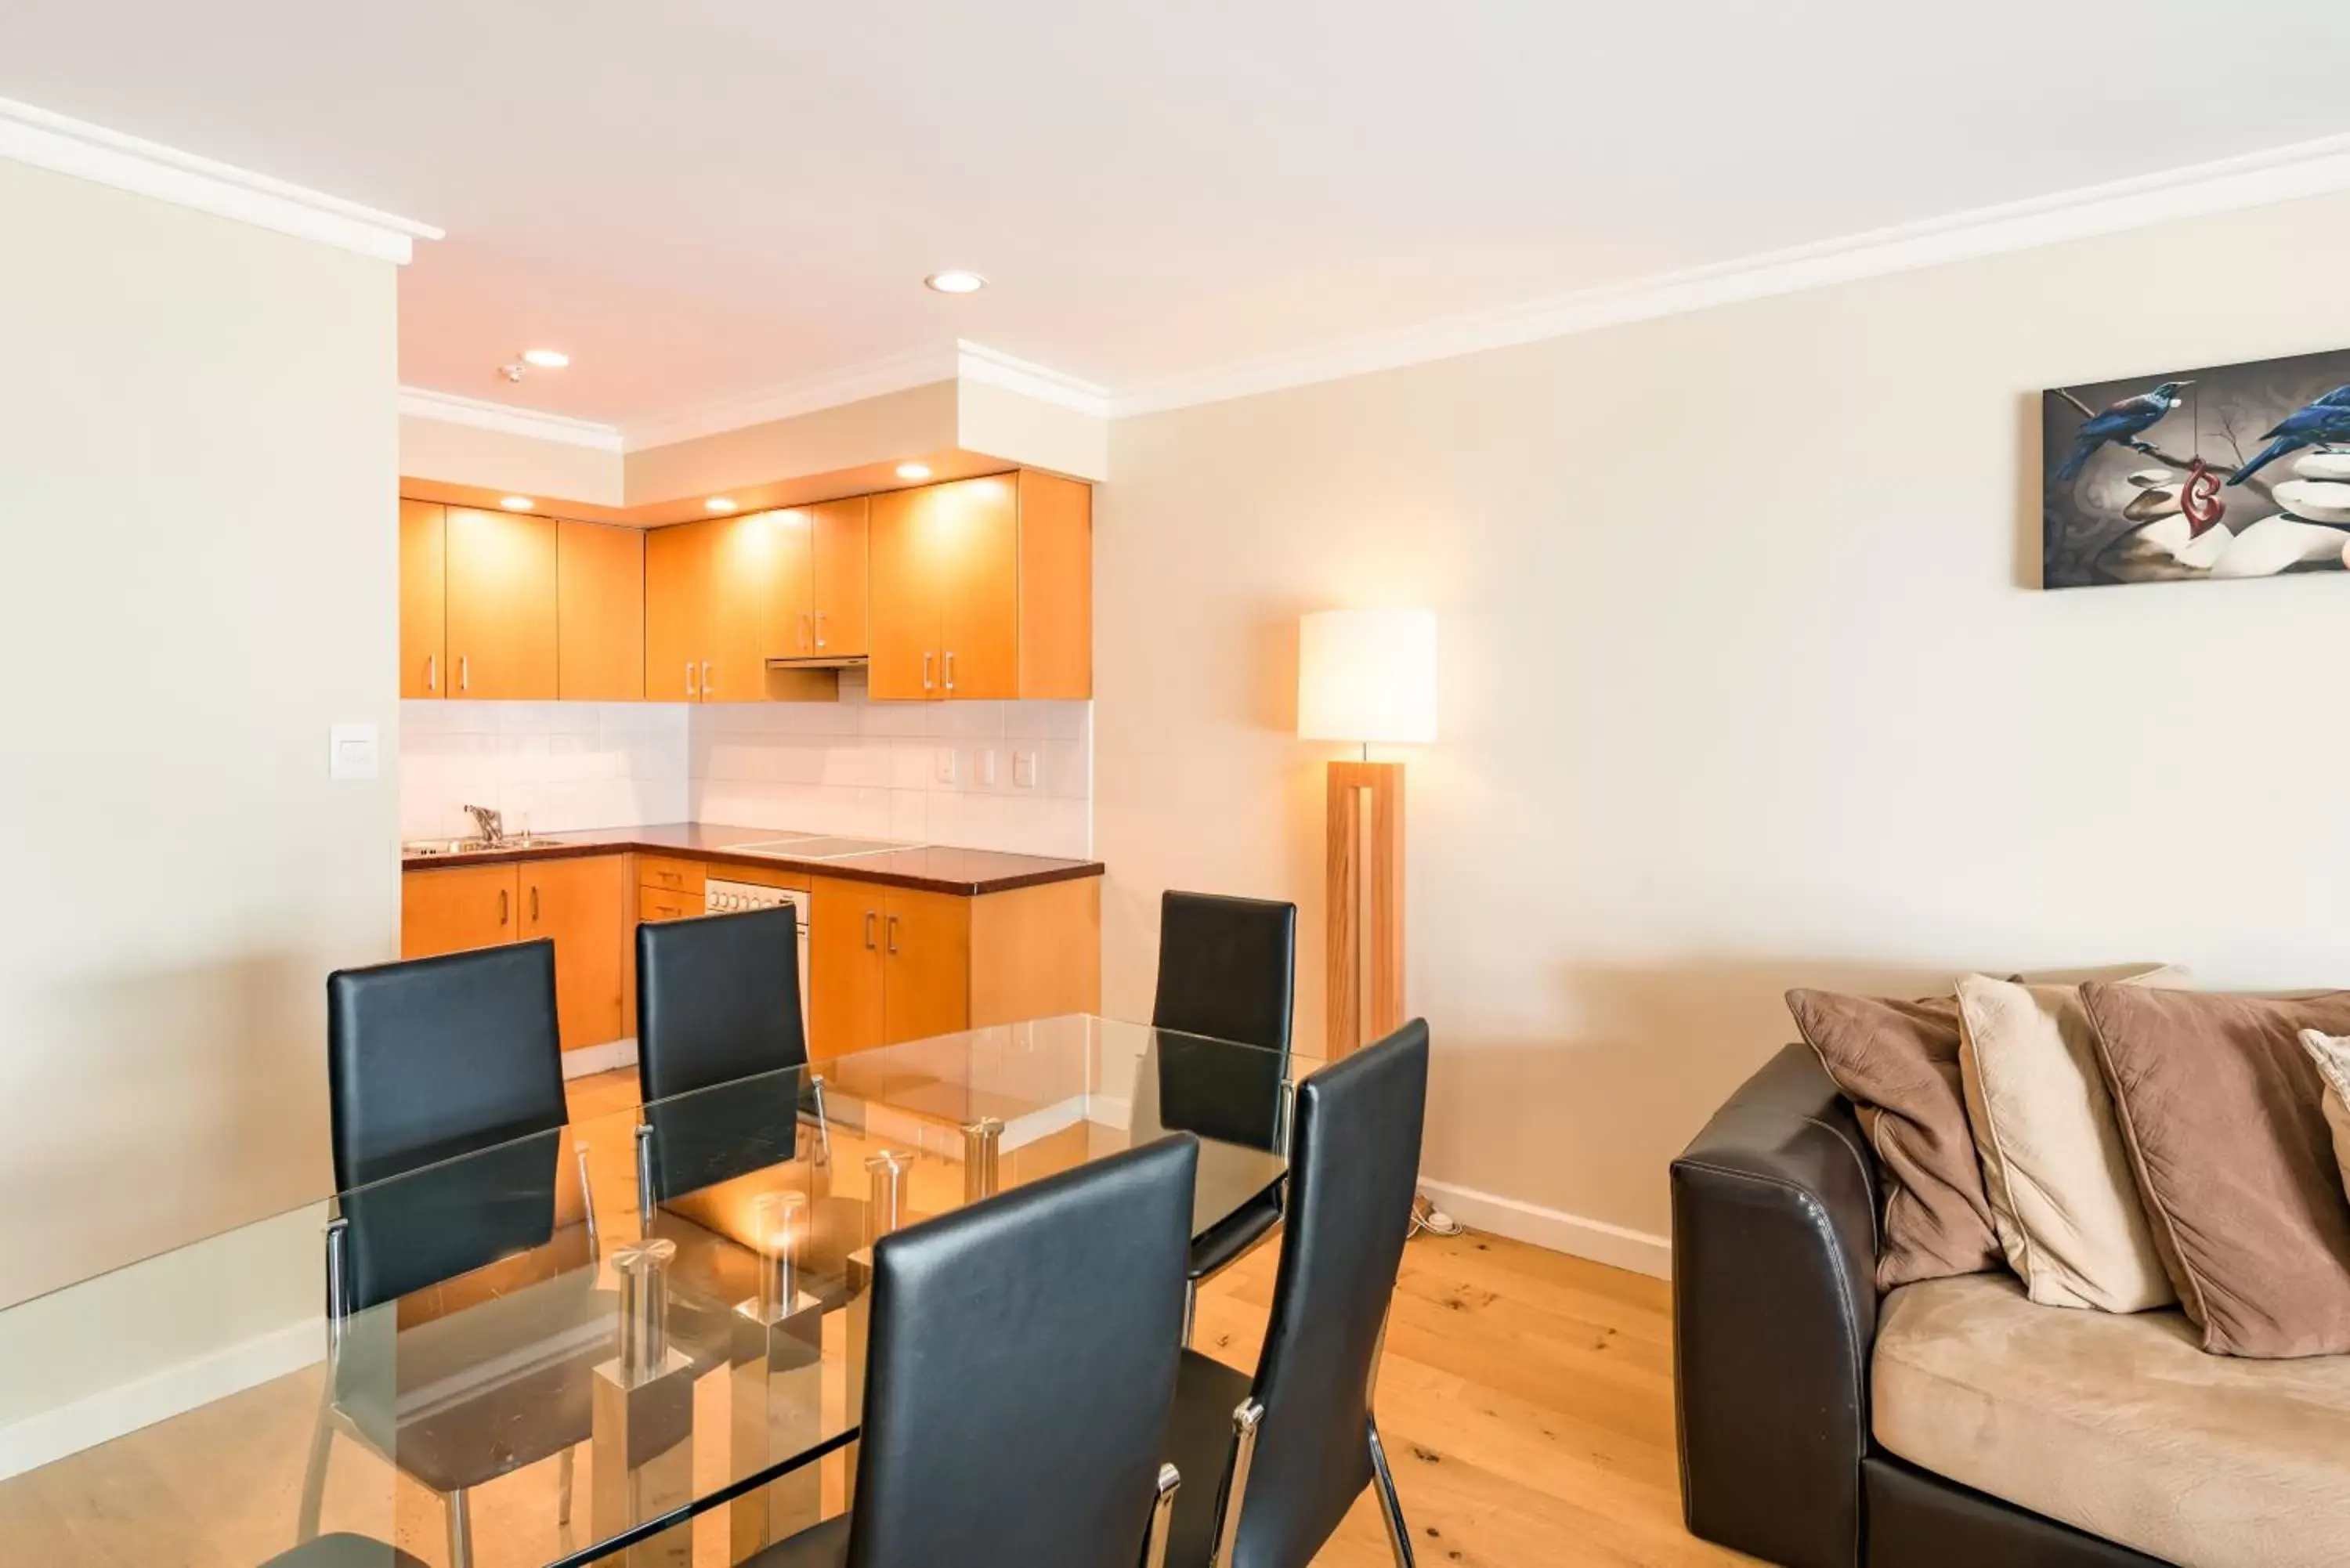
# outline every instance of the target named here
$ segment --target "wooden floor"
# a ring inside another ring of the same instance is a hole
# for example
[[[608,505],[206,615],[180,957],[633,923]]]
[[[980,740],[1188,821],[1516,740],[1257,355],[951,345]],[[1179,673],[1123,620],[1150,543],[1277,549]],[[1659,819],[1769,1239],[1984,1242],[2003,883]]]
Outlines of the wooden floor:
[[[1375,1400],[1419,1563],[1480,1568],[1549,1568],[1553,1565],[1732,1563],[1750,1561],[1690,1539],[1681,1529],[1671,1423],[1669,1298],[1664,1282],[1499,1239],[1419,1238],[1406,1250]],[[246,1568],[286,1546],[317,1385],[315,1369],[261,1386],[217,1406],[0,1484],[0,1564],[99,1564],[109,1568]],[[407,1481],[388,1505],[359,1472],[378,1462],[346,1443],[338,1449],[328,1521],[395,1537],[430,1563],[444,1563],[438,1502]],[[1201,1298],[1195,1345],[1241,1368],[1253,1368],[1270,1301],[1277,1249],[1268,1245],[1209,1284]],[[475,1524],[480,1568],[545,1560],[530,1543],[553,1515],[551,1465],[539,1465],[475,1492]],[[1316,1562],[1330,1568],[1371,1568],[1392,1561],[1378,1511],[1367,1493]],[[574,1085],[575,1116],[624,1108],[634,1099],[633,1074],[613,1074]],[[694,1568],[723,1564],[728,1555],[721,1529],[694,1533]],[[254,1434],[271,1430],[269,1474],[255,1474]]]

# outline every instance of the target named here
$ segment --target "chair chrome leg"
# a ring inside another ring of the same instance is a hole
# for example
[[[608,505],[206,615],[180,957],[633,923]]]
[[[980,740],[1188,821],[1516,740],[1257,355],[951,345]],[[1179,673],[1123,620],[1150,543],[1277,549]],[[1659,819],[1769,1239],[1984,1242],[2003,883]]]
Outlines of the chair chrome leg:
[[[561,1451],[558,1461],[558,1494],[557,1519],[558,1526],[567,1530],[571,1520],[574,1489],[576,1447],[567,1446]]]
[[[1367,1430],[1369,1450],[1374,1470],[1374,1480],[1392,1553],[1399,1568],[1415,1568],[1409,1532],[1375,1418],[1367,1418]]]
[[[465,1490],[446,1493],[450,1568],[472,1568],[473,1558],[469,1495]]]
[[[321,1397],[309,1449],[298,1513],[296,1545],[317,1538],[333,1438],[333,1428],[330,1408],[333,1373],[330,1366],[327,1374],[328,1385]]]
[[[1235,1444],[1231,1468],[1218,1504],[1218,1513],[1209,1568],[1229,1568],[1234,1560],[1234,1550],[1260,1428],[1264,1413],[1263,1406],[1251,1398],[1234,1410]]]
[[[1191,1348],[1194,1334],[1198,1290],[1197,1282],[1186,1280],[1180,1342],[1185,1348]]]
[[[636,1129],[635,1142],[640,1237],[647,1239],[652,1238],[655,1203],[653,1188],[652,1148],[653,1129],[650,1124],[640,1121]]]
[[[817,1157],[816,1162],[820,1167],[828,1167],[831,1159],[828,1122],[825,1096],[825,1082],[821,1074],[811,1074],[808,1080],[814,1100],[818,1133]]]
[[[1179,1469],[1172,1463],[1162,1463],[1157,1479],[1155,1501],[1152,1507],[1143,1556],[1144,1568],[1165,1568],[1173,1508],[1180,1480]]]

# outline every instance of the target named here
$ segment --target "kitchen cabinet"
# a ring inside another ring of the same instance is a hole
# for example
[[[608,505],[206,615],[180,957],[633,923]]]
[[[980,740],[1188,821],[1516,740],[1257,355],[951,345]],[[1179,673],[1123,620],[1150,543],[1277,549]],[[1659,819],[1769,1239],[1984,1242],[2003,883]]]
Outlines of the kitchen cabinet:
[[[400,694],[404,699],[436,699],[446,695],[446,508],[437,504],[401,498],[399,504]]]
[[[402,877],[401,919],[401,958],[415,959],[507,943],[515,939],[519,877],[513,864],[410,870]]]
[[[868,538],[869,496],[825,503],[812,508],[810,610],[814,654],[823,658],[858,658],[868,652]]]
[[[871,498],[869,515],[869,693],[876,700],[923,701],[1091,697],[1090,491],[1076,482],[1024,471],[889,493]]]
[[[888,889],[883,910],[883,1044],[893,1044],[962,1030],[968,1026],[972,899],[951,893]]]
[[[557,524],[550,518],[452,507],[447,509],[445,547],[447,651],[453,676],[448,695],[478,700],[553,699],[557,695]]]
[[[885,1024],[884,991],[886,981],[883,942],[887,889],[877,885],[818,877],[812,878],[809,920],[809,1051],[812,1058],[826,1058],[881,1044]]]
[[[518,868],[517,924],[520,940],[549,939],[554,942],[557,1015],[562,1048],[567,1051],[608,1043],[632,1032],[633,1021],[622,1019],[623,964],[632,964],[631,894],[625,855],[606,855],[524,862]]]
[[[801,656],[808,632],[812,520],[807,512],[786,509],[652,529],[645,543],[646,691],[654,701],[746,701],[764,699],[766,659]]]
[[[565,701],[641,701],[645,696],[645,535],[641,530],[564,520],[557,530],[556,696]]]

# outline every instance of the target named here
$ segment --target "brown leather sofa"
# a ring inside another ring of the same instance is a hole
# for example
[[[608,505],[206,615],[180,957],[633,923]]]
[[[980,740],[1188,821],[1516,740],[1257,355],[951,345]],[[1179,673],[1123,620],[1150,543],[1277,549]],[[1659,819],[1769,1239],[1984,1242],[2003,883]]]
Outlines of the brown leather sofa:
[[[1879,1302],[1873,1283],[1880,1207],[1877,1162],[1850,1107],[1805,1046],[1787,1046],[1728,1100],[1671,1168],[1678,1421],[1686,1524],[1695,1535],[1792,1568],[2161,1568],[2158,1560],[1971,1490],[1886,1453],[1870,1437],[1869,1381]]]

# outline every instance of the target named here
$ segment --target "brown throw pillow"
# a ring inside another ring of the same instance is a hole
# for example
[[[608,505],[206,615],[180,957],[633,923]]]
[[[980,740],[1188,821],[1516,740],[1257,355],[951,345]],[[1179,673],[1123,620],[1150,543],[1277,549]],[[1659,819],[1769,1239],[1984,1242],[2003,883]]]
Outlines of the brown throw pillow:
[[[1959,1011],[1954,997],[1907,1002],[1798,989],[1785,996],[1791,1013],[1831,1078],[1852,1102],[1879,1160],[1884,1193],[1884,1221],[1875,1282],[1882,1292],[1918,1281],[1983,1272],[1999,1266],[2002,1255],[1965,1108],[1960,1078]]]
[[[2298,1040],[2301,1029],[2350,1033],[2350,992],[2285,1001],[2095,983],[2082,987],[2099,1056],[2164,1265],[2209,1352],[2259,1358],[2350,1353],[2350,1207],[2335,1166],[2316,1071]]]

